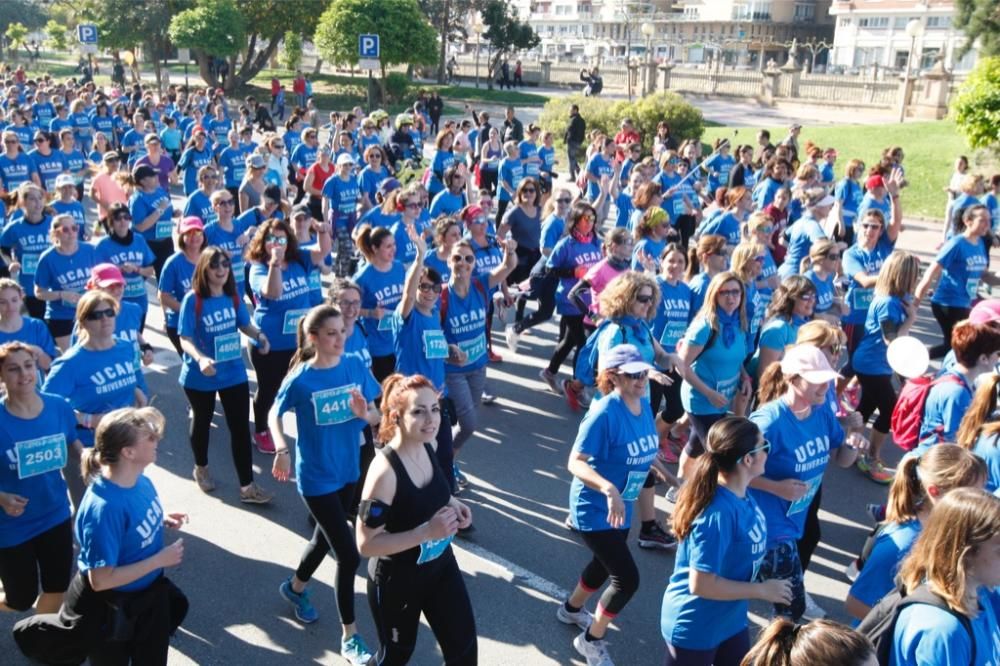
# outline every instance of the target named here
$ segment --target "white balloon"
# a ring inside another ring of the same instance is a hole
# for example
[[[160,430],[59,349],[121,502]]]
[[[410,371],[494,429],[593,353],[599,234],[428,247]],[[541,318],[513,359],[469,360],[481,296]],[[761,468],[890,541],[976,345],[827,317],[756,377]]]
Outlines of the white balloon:
[[[930,359],[927,347],[914,336],[901,336],[892,341],[888,347],[887,358],[890,367],[897,373],[907,379],[913,378],[923,375],[929,367]]]

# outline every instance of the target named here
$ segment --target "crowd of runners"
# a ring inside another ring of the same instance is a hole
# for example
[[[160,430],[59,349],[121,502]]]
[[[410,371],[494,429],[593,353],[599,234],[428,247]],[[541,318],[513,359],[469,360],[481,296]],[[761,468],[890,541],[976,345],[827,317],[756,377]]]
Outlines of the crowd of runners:
[[[154,407],[143,369],[159,354],[178,354],[197,488],[215,494],[217,474],[236,474],[242,504],[267,504],[276,483],[294,480],[315,529],[279,590],[299,623],[317,622],[308,584],[328,553],[335,557],[341,655],[352,664],[407,664],[424,616],[447,664],[477,664],[475,612],[450,542],[475,528],[460,458],[477,433],[481,405],[496,400],[488,368],[524,355],[521,340],[555,316],[559,335],[538,378],[580,416],[564,475],[571,480],[566,523],[592,554],[552,619],[579,628],[572,645],[589,666],[612,665],[606,634],[612,621],[629,638],[627,604],[641,583],[629,540],[635,521],[638,547],[677,552],[670,578],[641,584],[663,586],[660,664],[687,666],[1000,664],[1000,374],[1000,299],[991,298],[990,250],[1000,233],[1000,174],[984,179],[960,157],[951,180],[941,242],[929,267],[900,248],[907,183],[903,147],[887,147],[873,165],[802,139],[796,124],[775,145],[763,130],[755,146],[674,136],[666,121],[645,142],[627,117],[615,135],[590,130],[575,106],[563,137],[519,120],[513,107],[498,119],[479,111],[454,120],[430,113],[425,99],[403,114],[345,112],[322,117],[309,101],[277,128],[265,103],[226,99],[221,90],[118,88],[29,78],[21,71],[3,73],[0,238],[0,452],[0,609],[26,614],[13,631],[21,651],[45,663],[166,664],[169,639],[203,591],[186,596],[164,574],[183,560],[183,539],[165,539],[164,528],[182,529],[186,515],[166,512],[144,468],[155,463],[161,439],[182,436]],[[873,531],[848,571],[850,628],[827,620],[803,582],[820,537],[823,473],[830,464],[857,469],[857,482],[887,486],[885,502],[869,506]],[[378,635],[364,637],[358,629],[352,582],[366,557],[368,603]],[[926,300],[942,337],[930,350],[909,334]],[[747,620],[751,599],[773,604],[773,623],[754,640]],[[144,334],[149,308],[162,308],[167,349],[156,349]],[[227,433],[234,470],[209,470],[208,448]],[[253,450],[272,457],[271,480],[254,479]],[[882,454],[894,444],[908,451],[895,470]],[[666,517],[654,505],[657,488],[665,489],[673,511]],[[217,397],[228,428],[210,434]]]

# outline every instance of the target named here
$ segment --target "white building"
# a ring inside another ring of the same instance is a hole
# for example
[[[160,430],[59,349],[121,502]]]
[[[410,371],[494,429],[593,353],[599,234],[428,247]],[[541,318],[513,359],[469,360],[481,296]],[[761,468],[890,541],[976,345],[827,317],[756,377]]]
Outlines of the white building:
[[[911,67],[929,70],[942,53],[944,68],[958,72],[968,71],[977,62],[974,48],[961,59],[957,59],[957,52],[966,41],[963,33],[952,26],[955,11],[954,0],[834,0],[829,11],[836,21],[832,64],[849,70],[874,67],[902,70],[906,67],[912,45],[915,57]],[[906,33],[906,26],[913,19],[917,19],[922,27],[914,39]]]

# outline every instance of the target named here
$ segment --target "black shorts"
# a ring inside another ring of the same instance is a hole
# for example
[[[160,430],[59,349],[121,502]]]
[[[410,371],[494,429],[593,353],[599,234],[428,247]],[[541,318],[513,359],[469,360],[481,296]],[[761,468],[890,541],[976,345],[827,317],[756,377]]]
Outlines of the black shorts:
[[[44,593],[61,593],[67,590],[72,576],[73,552],[72,519],[67,520],[21,544],[0,549],[0,582],[3,586],[6,603],[9,607],[22,611],[30,608],[37,598],[39,582]]]
[[[70,336],[72,333],[74,325],[74,319],[45,319],[45,322],[52,337],[55,338]]]

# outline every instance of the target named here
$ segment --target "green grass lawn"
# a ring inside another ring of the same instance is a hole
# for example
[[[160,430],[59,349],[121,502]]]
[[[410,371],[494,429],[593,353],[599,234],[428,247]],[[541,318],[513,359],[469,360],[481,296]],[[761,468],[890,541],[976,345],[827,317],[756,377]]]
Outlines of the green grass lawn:
[[[800,147],[810,140],[823,148],[832,147],[838,150],[838,158],[835,170],[838,179],[842,177],[848,161],[855,158],[861,159],[869,167],[877,162],[884,148],[901,145],[905,153],[904,166],[909,186],[903,193],[904,214],[938,219],[942,217],[946,199],[943,189],[950,179],[955,158],[959,155],[967,155],[971,158],[971,151],[957,132],[954,123],[948,120],[878,125],[804,126],[799,141]],[[735,144],[747,143],[755,144],[756,130],[749,128],[707,127],[701,141],[710,145],[716,138],[727,137]],[[786,127],[769,127],[773,142],[777,143],[788,132]]]

